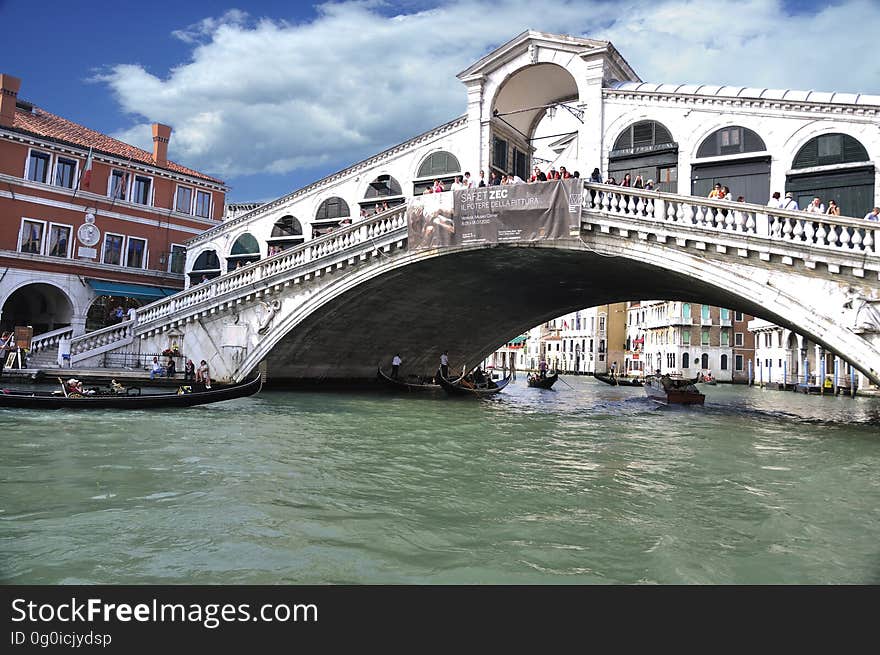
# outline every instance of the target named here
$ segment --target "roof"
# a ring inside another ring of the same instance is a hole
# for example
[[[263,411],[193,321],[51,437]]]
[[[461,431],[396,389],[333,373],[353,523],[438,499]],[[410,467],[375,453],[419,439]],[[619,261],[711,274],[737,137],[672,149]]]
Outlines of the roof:
[[[91,148],[100,153],[110,155],[189,176],[224,185],[223,181],[170,161],[161,167],[154,161],[152,153],[123,142],[53,114],[34,105],[31,111],[17,107],[13,124],[12,130],[84,148]]]
[[[802,91],[790,89],[774,89],[692,84],[663,84],[640,82],[618,82],[608,87],[613,90],[653,93],[668,93],[672,94],[771,100],[839,104],[866,106],[880,106],[880,95],[833,92]]]

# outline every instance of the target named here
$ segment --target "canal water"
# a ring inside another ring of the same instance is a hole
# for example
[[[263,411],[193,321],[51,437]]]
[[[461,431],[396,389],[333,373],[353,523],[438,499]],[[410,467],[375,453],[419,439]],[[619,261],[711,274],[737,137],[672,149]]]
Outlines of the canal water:
[[[880,583],[880,399],[820,397],[728,386],[707,387],[704,407],[659,407],[638,388],[613,388],[586,377],[563,377],[551,391],[528,389],[522,377],[497,397],[481,400],[366,394],[265,391],[255,397],[178,411],[87,412],[0,410],[0,581],[13,584],[342,583],[685,583]]]

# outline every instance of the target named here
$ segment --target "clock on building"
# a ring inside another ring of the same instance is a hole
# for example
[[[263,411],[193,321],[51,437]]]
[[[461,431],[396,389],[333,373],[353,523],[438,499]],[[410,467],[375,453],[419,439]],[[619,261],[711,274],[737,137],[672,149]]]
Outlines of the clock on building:
[[[79,240],[83,245],[91,247],[97,244],[100,239],[100,230],[94,225],[95,217],[93,213],[90,212],[85,215],[85,223],[78,228],[77,235]]]

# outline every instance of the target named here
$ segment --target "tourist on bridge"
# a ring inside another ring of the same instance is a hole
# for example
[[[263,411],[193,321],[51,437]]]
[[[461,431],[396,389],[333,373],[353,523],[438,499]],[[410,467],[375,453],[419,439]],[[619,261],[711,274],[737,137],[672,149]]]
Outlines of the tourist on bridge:
[[[448,357],[448,351],[444,350],[441,355],[440,360],[440,368],[441,374],[443,378],[448,378],[448,366],[449,362]]]
[[[775,209],[782,208],[783,203],[781,199],[781,193],[777,191],[772,194],[770,199],[767,204],[768,208]]]
[[[708,199],[720,199],[722,196],[722,188],[720,183],[716,183],[713,188],[708,195]]]
[[[880,207],[874,207],[864,218],[869,221],[880,222]]]
[[[391,376],[393,379],[397,379],[399,370],[402,360],[399,353],[394,355],[392,362]]]
[[[799,206],[796,200],[795,200],[792,192],[787,192],[785,195],[785,199],[779,207],[786,210],[795,211],[799,210]]]
[[[840,208],[838,204],[837,204],[835,200],[831,199],[828,204],[828,208],[826,214],[834,216],[840,216],[841,214]]]
[[[809,213],[814,213],[825,214],[826,209],[824,205],[819,197],[814,197],[810,204],[806,207],[805,211]]]
[[[479,181],[477,185],[479,187],[486,187],[487,185],[485,179],[485,172],[484,170],[480,170],[479,175]]]
[[[490,172],[489,185],[491,186],[500,185],[500,180],[496,173],[493,171]]]

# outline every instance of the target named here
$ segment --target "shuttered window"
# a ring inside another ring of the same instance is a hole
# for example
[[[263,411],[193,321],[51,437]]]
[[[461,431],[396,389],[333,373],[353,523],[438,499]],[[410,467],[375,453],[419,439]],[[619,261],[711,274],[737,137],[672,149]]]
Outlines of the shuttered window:
[[[869,160],[866,148],[857,140],[849,135],[841,134],[830,134],[816,137],[805,144],[795,156],[792,168],[796,169],[855,162],[865,162]]]

